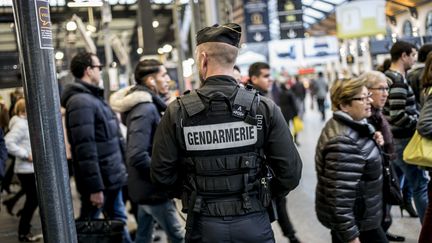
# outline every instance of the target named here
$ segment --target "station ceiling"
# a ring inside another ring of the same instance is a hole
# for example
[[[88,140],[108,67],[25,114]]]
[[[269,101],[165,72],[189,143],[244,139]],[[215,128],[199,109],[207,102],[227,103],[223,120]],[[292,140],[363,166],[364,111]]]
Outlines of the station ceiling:
[[[306,24],[306,32],[313,36],[317,36],[325,34],[328,35],[336,35],[336,23],[335,10],[334,6],[348,1],[344,0],[301,0],[304,5],[304,15],[303,19]],[[430,0],[386,0],[386,16],[394,16],[410,10],[417,7],[430,2]],[[321,16],[311,16],[310,12],[316,14],[321,11]],[[317,6],[326,6],[325,9],[317,8]],[[331,4],[334,8],[329,8]]]
[[[308,32],[310,36],[336,35],[336,28],[335,7],[350,0],[302,0],[304,13],[303,18],[307,34]],[[112,6],[112,15],[114,20],[110,24],[110,28],[113,34],[118,36],[127,43],[131,43],[136,35],[136,24],[137,0],[108,0]],[[51,7],[50,11],[53,24],[53,33],[55,34],[58,47],[62,47],[66,39],[67,32],[65,30],[66,23],[71,17],[73,13],[78,14],[85,22],[89,22],[89,14],[87,8],[69,8],[66,5],[69,0],[50,0]],[[159,25],[155,30],[155,37],[159,45],[163,45],[174,41],[172,21],[172,9],[170,0],[152,0],[152,7],[154,14],[154,19],[158,21]],[[2,0],[0,3],[0,36],[0,51],[15,51],[16,47],[12,24],[13,20],[11,5],[12,0]],[[386,11],[386,16],[393,16],[426,3],[431,0],[387,0]],[[100,31],[100,13],[96,8],[94,12],[95,19],[94,26]],[[101,32],[96,32],[91,35],[96,41],[97,46],[101,44],[103,40]],[[182,3],[187,3],[189,0],[182,0]]]

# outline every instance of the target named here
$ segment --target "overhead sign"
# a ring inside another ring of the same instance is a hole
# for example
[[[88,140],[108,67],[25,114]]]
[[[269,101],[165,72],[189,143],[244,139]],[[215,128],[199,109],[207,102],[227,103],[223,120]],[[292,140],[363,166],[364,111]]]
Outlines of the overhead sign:
[[[314,37],[306,38],[303,40],[304,50],[304,57],[312,59],[313,58],[322,60],[329,57],[334,56],[338,57],[339,53],[338,42],[337,38],[334,36],[323,36],[319,37]]]
[[[244,4],[244,12],[246,27],[246,34],[247,42],[265,42],[270,40],[269,26],[268,9],[267,1],[255,0],[243,0]]]
[[[280,25],[280,38],[285,39],[304,38],[303,14],[302,5],[301,0],[278,0],[278,14]]]
[[[298,68],[312,66],[319,64],[321,65],[326,63],[339,61],[339,54],[338,41],[335,36],[323,36],[321,37],[312,37],[300,39],[296,39],[274,40],[269,42],[269,60],[270,66],[276,70],[281,70],[282,68],[290,73],[297,73]]]
[[[306,66],[304,60],[303,48],[302,39],[292,39],[288,40],[274,40],[269,43],[269,57],[270,61],[269,63],[272,69],[279,70],[283,69],[290,73],[296,73],[299,66]]]
[[[365,0],[363,1],[356,1],[348,2],[340,6],[336,7],[337,35],[340,38],[353,38],[386,33],[386,29],[385,0]]]
[[[390,53],[390,49],[393,44],[391,38],[386,38],[388,39],[380,40],[370,40],[369,47],[369,51],[371,55],[385,54],[389,54]]]

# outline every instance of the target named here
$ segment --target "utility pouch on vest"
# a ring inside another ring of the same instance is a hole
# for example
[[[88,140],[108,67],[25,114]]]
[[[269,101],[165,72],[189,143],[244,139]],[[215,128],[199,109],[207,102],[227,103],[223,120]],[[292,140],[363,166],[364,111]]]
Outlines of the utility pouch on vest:
[[[189,207],[187,211],[187,216],[185,230],[186,228],[185,241],[186,242],[191,242],[192,232],[195,225],[195,218],[197,213],[195,212],[194,205],[196,202],[197,197],[196,192],[192,192],[191,195],[191,197],[189,199]]]
[[[263,206],[267,208],[271,203],[271,192],[270,183],[273,177],[274,177],[274,173],[271,168],[267,165],[263,165],[262,170],[262,175],[259,181],[259,185],[258,189],[259,195],[259,199],[263,205]]]
[[[274,199],[272,199],[270,204],[267,208],[267,214],[268,212],[270,222],[274,222],[274,221],[278,220],[278,215],[277,210],[276,203]]]
[[[256,116],[259,105],[259,96],[256,91],[237,88],[230,96],[220,92],[214,92],[206,96],[199,91],[193,91],[178,99],[182,112],[179,122],[181,126],[179,135],[184,145],[182,160],[186,168],[189,179],[185,181],[185,193],[183,197],[183,210],[188,212],[187,229],[192,227],[195,215],[201,215],[219,217],[242,215],[265,210],[258,196],[259,185],[261,181],[262,141],[264,137],[264,131],[258,128],[258,124]],[[267,202],[271,198],[270,191],[263,194],[267,196]],[[264,178],[265,187],[269,186]]]

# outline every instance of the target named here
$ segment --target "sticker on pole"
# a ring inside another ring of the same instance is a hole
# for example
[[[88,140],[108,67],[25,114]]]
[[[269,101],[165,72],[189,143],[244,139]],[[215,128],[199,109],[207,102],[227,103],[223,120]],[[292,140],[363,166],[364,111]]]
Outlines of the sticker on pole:
[[[49,5],[49,0],[36,0],[35,3],[36,15],[37,19],[38,31],[40,47],[42,49],[54,49],[53,47],[52,40],[53,36],[52,35],[52,27],[50,18]]]

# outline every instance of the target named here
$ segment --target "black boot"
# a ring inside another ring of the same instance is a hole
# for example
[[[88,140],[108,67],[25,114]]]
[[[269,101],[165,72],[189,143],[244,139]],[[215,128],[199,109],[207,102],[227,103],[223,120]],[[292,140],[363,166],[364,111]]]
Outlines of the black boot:
[[[400,242],[404,242],[405,241],[405,237],[389,233],[388,231],[386,234],[387,239],[390,241]]]
[[[401,212],[401,216],[403,216],[403,209],[404,209],[409,213],[410,217],[414,217],[414,218],[418,217],[418,215],[416,211],[413,206],[412,201],[413,200],[404,200],[403,204],[400,206]]]
[[[16,202],[15,202],[10,199],[8,200],[3,201],[3,205],[6,207],[6,211],[12,216],[14,216],[13,212],[13,208]]]

